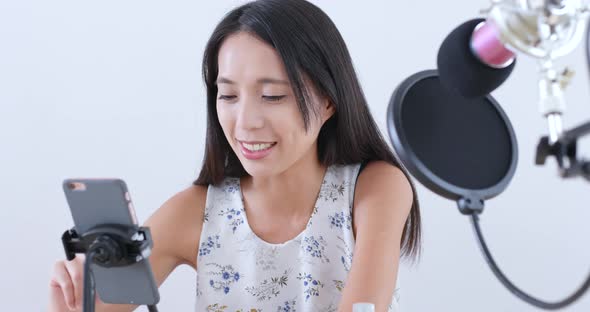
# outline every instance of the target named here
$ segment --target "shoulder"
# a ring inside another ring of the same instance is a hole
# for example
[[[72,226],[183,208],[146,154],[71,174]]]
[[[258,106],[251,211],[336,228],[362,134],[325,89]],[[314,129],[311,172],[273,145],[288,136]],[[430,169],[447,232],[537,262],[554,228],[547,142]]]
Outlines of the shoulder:
[[[173,195],[163,203],[160,209],[162,211],[161,215],[172,220],[181,222],[187,218],[190,220],[195,220],[202,217],[205,207],[208,186],[192,185],[184,189]]]
[[[354,254],[351,267],[342,296],[341,306],[350,306],[355,302],[362,301],[369,297],[383,312],[391,302],[392,295],[395,291],[401,248],[403,229],[412,206],[413,194],[412,186],[409,180],[401,169],[384,161],[374,161],[368,163],[358,176],[353,207],[353,229],[355,236]]]
[[[355,227],[368,221],[375,218],[393,218],[401,222],[402,226],[410,212],[413,200],[413,190],[408,178],[400,168],[384,161],[372,161],[366,165],[359,175],[356,183],[354,201],[353,205],[354,209],[354,213]]]
[[[173,195],[163,203],[159,209],[146,221],[145,225],[150,227],[154,241],[154,251],[157,247],[160,252],[174,256],[182,264],[188,264],[196,268],[196,255],[202,227],[208,186],[192,185]]]
[[[370,161],[359,174],[356,186],[355,197],[361,200],[366,200],[375,196],[380,197],[401,197],[406,200],[411,200],[413,193],[411,185],[409,180],[400,168],[384,161]]]
[[[196,212],[199,208],[204,209],[207,193],[208,187],[200,185],[191,185],[175,194],[169,198],[165,203],[164,201],[163,207],[172,207],[169,209],[181,212],[185,212],[189,213],[192,212]]]

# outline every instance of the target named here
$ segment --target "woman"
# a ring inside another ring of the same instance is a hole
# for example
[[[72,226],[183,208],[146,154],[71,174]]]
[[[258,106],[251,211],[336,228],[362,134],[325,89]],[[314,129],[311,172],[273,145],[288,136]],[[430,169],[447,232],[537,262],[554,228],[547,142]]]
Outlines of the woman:
[[[144,223],[151,228],[154,244],[150,262],[159,286],[178,265],[188,264],[197,271],[197,311],[351,311],[354,302],[374,302],[377,311],[395,311],[397,304],[394,294],[400,256],[416,257],[419,249],[420,218],[416,192],[410,179],[384,141],[370,113],[343,39],[329,17],[314,5],[302,0],[261,0],[245,4],[229,12],[215,29],[206,47],[203,62],[203,74],[207,89],[208,120],[205,157],[199,177],[191,186],[171,197]],[[80,309],[82,298],[82,256],[74,260],[57,262],[51,284],[51,311],[64,311],[71,307]],[[97,311],[133,311],[133,306],[109,305],[97,301]]]

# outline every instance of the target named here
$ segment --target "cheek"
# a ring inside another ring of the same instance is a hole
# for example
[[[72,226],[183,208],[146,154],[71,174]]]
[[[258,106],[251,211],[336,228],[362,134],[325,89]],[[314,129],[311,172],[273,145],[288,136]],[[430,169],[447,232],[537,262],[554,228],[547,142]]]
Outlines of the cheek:
[[[278,109],[273,113],[273,126],[276,130],[282,137],[282,139],[292,144],[300,140],[300,137],[304,134],[304,130],[303,121],[300,113],[294,103],[289,107],[285,106]]]
[[[217,114],[218,120],[222,128],[226,135],[228,135],[228,130],[229,132],[232,128],[233,122],[233,116],[230,110],[220,109],[219,105],[217,107]]]
[[[283,140],[293,146],[297,146],[298,148],[306,147],[314,142],[319,131],[319,122],[313,121],[313,115],[310,115],[310,122],[307,133],[306,131],[302,116],[297,107],[296,109],[288,113],[284,113],[280,119],[275,121],[275,127],[281,135]]]

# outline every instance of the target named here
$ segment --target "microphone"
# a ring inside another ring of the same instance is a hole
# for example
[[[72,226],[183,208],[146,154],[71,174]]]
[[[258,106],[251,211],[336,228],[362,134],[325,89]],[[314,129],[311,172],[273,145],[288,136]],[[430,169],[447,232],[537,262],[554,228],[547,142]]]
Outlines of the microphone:
[[[444,40],[438,52],[437,63],[441,83],[447,88],[467,98],[473,98],[487,95],[497,88],[508,78],[514,67],[516,59],[515,54],[500,41],[497,27],[491,22],[486,22],[484,18],[470,20],[462,24],[452,31]]]
[[[486,10],[487,17],[467,21],[456,28],[445,38],[438,52],[437,63],[441,82],[445,87],[466,97],[479,97],[489,94],[506,80],[514,68],[517,51],[538,59],[547,73],[548,79],[555,79],[555,73],[551,71],[552,60],[571,52],[581,42],[587,9],[581,0],[546,0],[530,1],[508,0],[493,0],[490,8]]]

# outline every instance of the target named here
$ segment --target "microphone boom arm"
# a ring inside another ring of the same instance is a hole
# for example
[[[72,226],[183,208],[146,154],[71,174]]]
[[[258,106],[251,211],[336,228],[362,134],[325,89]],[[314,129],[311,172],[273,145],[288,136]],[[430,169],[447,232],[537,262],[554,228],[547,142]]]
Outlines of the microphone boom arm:
[[[590,182],[590,161],[577,157],[577,139],[590,133],[590,120],[576,127],[566,131],[553,143],[550,142],[550,138],[545,136],[540,139],[537,146],[535,162],[538,165],[544,165],[548,156],[554,156],[559,168],[560,177],[567,178],[575,177],[580,175]]]

